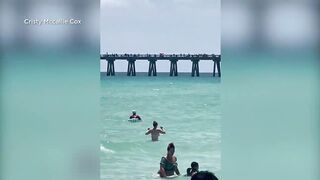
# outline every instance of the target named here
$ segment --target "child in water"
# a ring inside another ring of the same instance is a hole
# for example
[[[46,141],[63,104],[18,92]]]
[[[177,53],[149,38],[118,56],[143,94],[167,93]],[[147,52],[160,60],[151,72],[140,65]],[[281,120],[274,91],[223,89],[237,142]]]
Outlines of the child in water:
[[[185,176],[192,176],[197,173],[199,172],[199,164],[196,162],[192,162],[191,164],[191,168],[187,168],[187,175]]]

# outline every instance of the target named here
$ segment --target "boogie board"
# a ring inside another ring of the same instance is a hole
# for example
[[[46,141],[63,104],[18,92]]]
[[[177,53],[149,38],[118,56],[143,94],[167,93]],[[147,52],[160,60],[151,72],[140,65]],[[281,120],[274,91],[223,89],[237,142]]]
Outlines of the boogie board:
[[[167,176],[166,179],[172,179],[180,176],[176,175],[173,175],[171,176]]]
[[[127,120],[130,122],[140,122],[143,121],[138,119],[138,118],[132,118]]]
[[[152,178],[159,179],[172,179],[178,177],[179,177],[179,176],[175,174],[170,176],[168,176],[164,178],[160,178],[160,176],[158,173],[156,174],[151,175],[154,177]]]

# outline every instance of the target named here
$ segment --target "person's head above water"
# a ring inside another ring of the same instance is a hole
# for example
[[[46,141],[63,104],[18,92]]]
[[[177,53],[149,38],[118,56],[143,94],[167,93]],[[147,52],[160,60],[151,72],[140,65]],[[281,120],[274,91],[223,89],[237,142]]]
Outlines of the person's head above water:
[[[191,180],[218,180],[218,178],[212,173],[208,171],[201,171],[192,176]]]
[[[156,121],[153,121],[153,127],[156,128],[157,128],[158,124]]]
[[[194,170],[198,170],[199,168],[199,164],[196,162],[192,162],[191,164],[191,168]]]
[[[175,151],[175,147],[173,143],[169,143],[167,149],[167,153],[171,155],[173,155]]]
[[[134,110],[132,110],[132,114],[135,115],[136,115],[136,111]]]

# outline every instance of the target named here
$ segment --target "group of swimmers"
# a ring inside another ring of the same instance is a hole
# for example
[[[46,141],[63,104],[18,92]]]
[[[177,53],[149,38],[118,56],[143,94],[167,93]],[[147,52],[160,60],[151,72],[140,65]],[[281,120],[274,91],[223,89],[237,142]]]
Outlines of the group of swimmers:
[[[174,156],[175,151],[175,147],[174,143],[169,143],[167,147],[167,154],[161,158],[160,164],[160,168],[158,172],[161,178],[162,177],[166,177],[175,175],[175,174],[179,176],[180,172],[178,168],[177,160],[176,156]],[[191,180],[218,180],[218,179],[213,173],[206,171],[199,171],[199,164],[196,162],[192,162],[190,167],[186,170],[187,174],[184,176],[192,176]],[[153,121],[153,128],[148,128],[146,133],[144,134],[147,135],[151,134],[151,140],[154,141],[158,141],[160,134],[166,134],[166,132],[162,126],[161,125],[159,129],[158,127],[158,123],[155,121]],[[131,117],[130,115],[130,119],[135,118],[141,120],[140,116],[136,114],[136,111],[133,111]]]

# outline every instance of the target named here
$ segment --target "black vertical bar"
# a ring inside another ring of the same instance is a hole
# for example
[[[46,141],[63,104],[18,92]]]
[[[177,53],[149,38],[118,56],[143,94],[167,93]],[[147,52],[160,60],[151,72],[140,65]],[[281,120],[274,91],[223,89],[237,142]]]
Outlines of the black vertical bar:
[[[175,61],[172,61],[172,76],[174,76],[175,72]]]
[[[150,75],[153,75],[153,62],[151,62],[151,68],[150,66],[151,70],[150,68],[151,72],[150,70]]]
[[[151,69],[152,71],[151,73],[154,77],[155,65],[154,67],[154,62],[152,62],[152,66]]]
[[[113,74],[112,73],[112,61],[110,61],[112,60],[108,61],[108,65],[109,67],[108,66],[109,70],[109,75]]]
[[[111,59],[108,63],[109,67],[109,74],[111,77],[112,73],[112,61]]]
[[[174,66],[174,76],[178,76],[177,65],[177,61],[175,61]]]
[[[152,62],[151,66],[152,64],[151,69],[151,73],[154,77],[154,62]]]
[[[221,77],[221,70],[220,66],[220,62],[221,61],[217,62],[217,68],[219,77]]]
[[[106,75],[109,76],[110,74],[110,70],[109,72],[110,66],[109,64],[110,64],[108,60],[107,62],[107,71]]]
[[[173,74],[173,62],[174,61],[170,60],[171,64],[170,62],[170,76],[174,75]]]
[[[149,65],[148,76],[151,76],[151,61],[149,59]]]
[[[131,61],[130,62],[130,73],[129,74],[130,76],[133,75],[133,65]]]
[[[133,76],[136,76],[135,63],[135,61],[132,62],[133,70]]]
[[[193,77],[195,72],[195,64],[193,60],[192,63],[192,72],[191,76]]]
[[[196,68],[196,73],[198,77],[199,75],[199,61],[197,59]]]
[[[111,75],[114,76],[115,74],[114,61],[113,59],[112,64],[112,70]]]
[[[216,68],[216,61],[214,61],[213,70],[213,75],[215,78]]]
[[[157,76],[156,63],[156,61],[154,61],[154,70],[153,75],[156,76]]]

